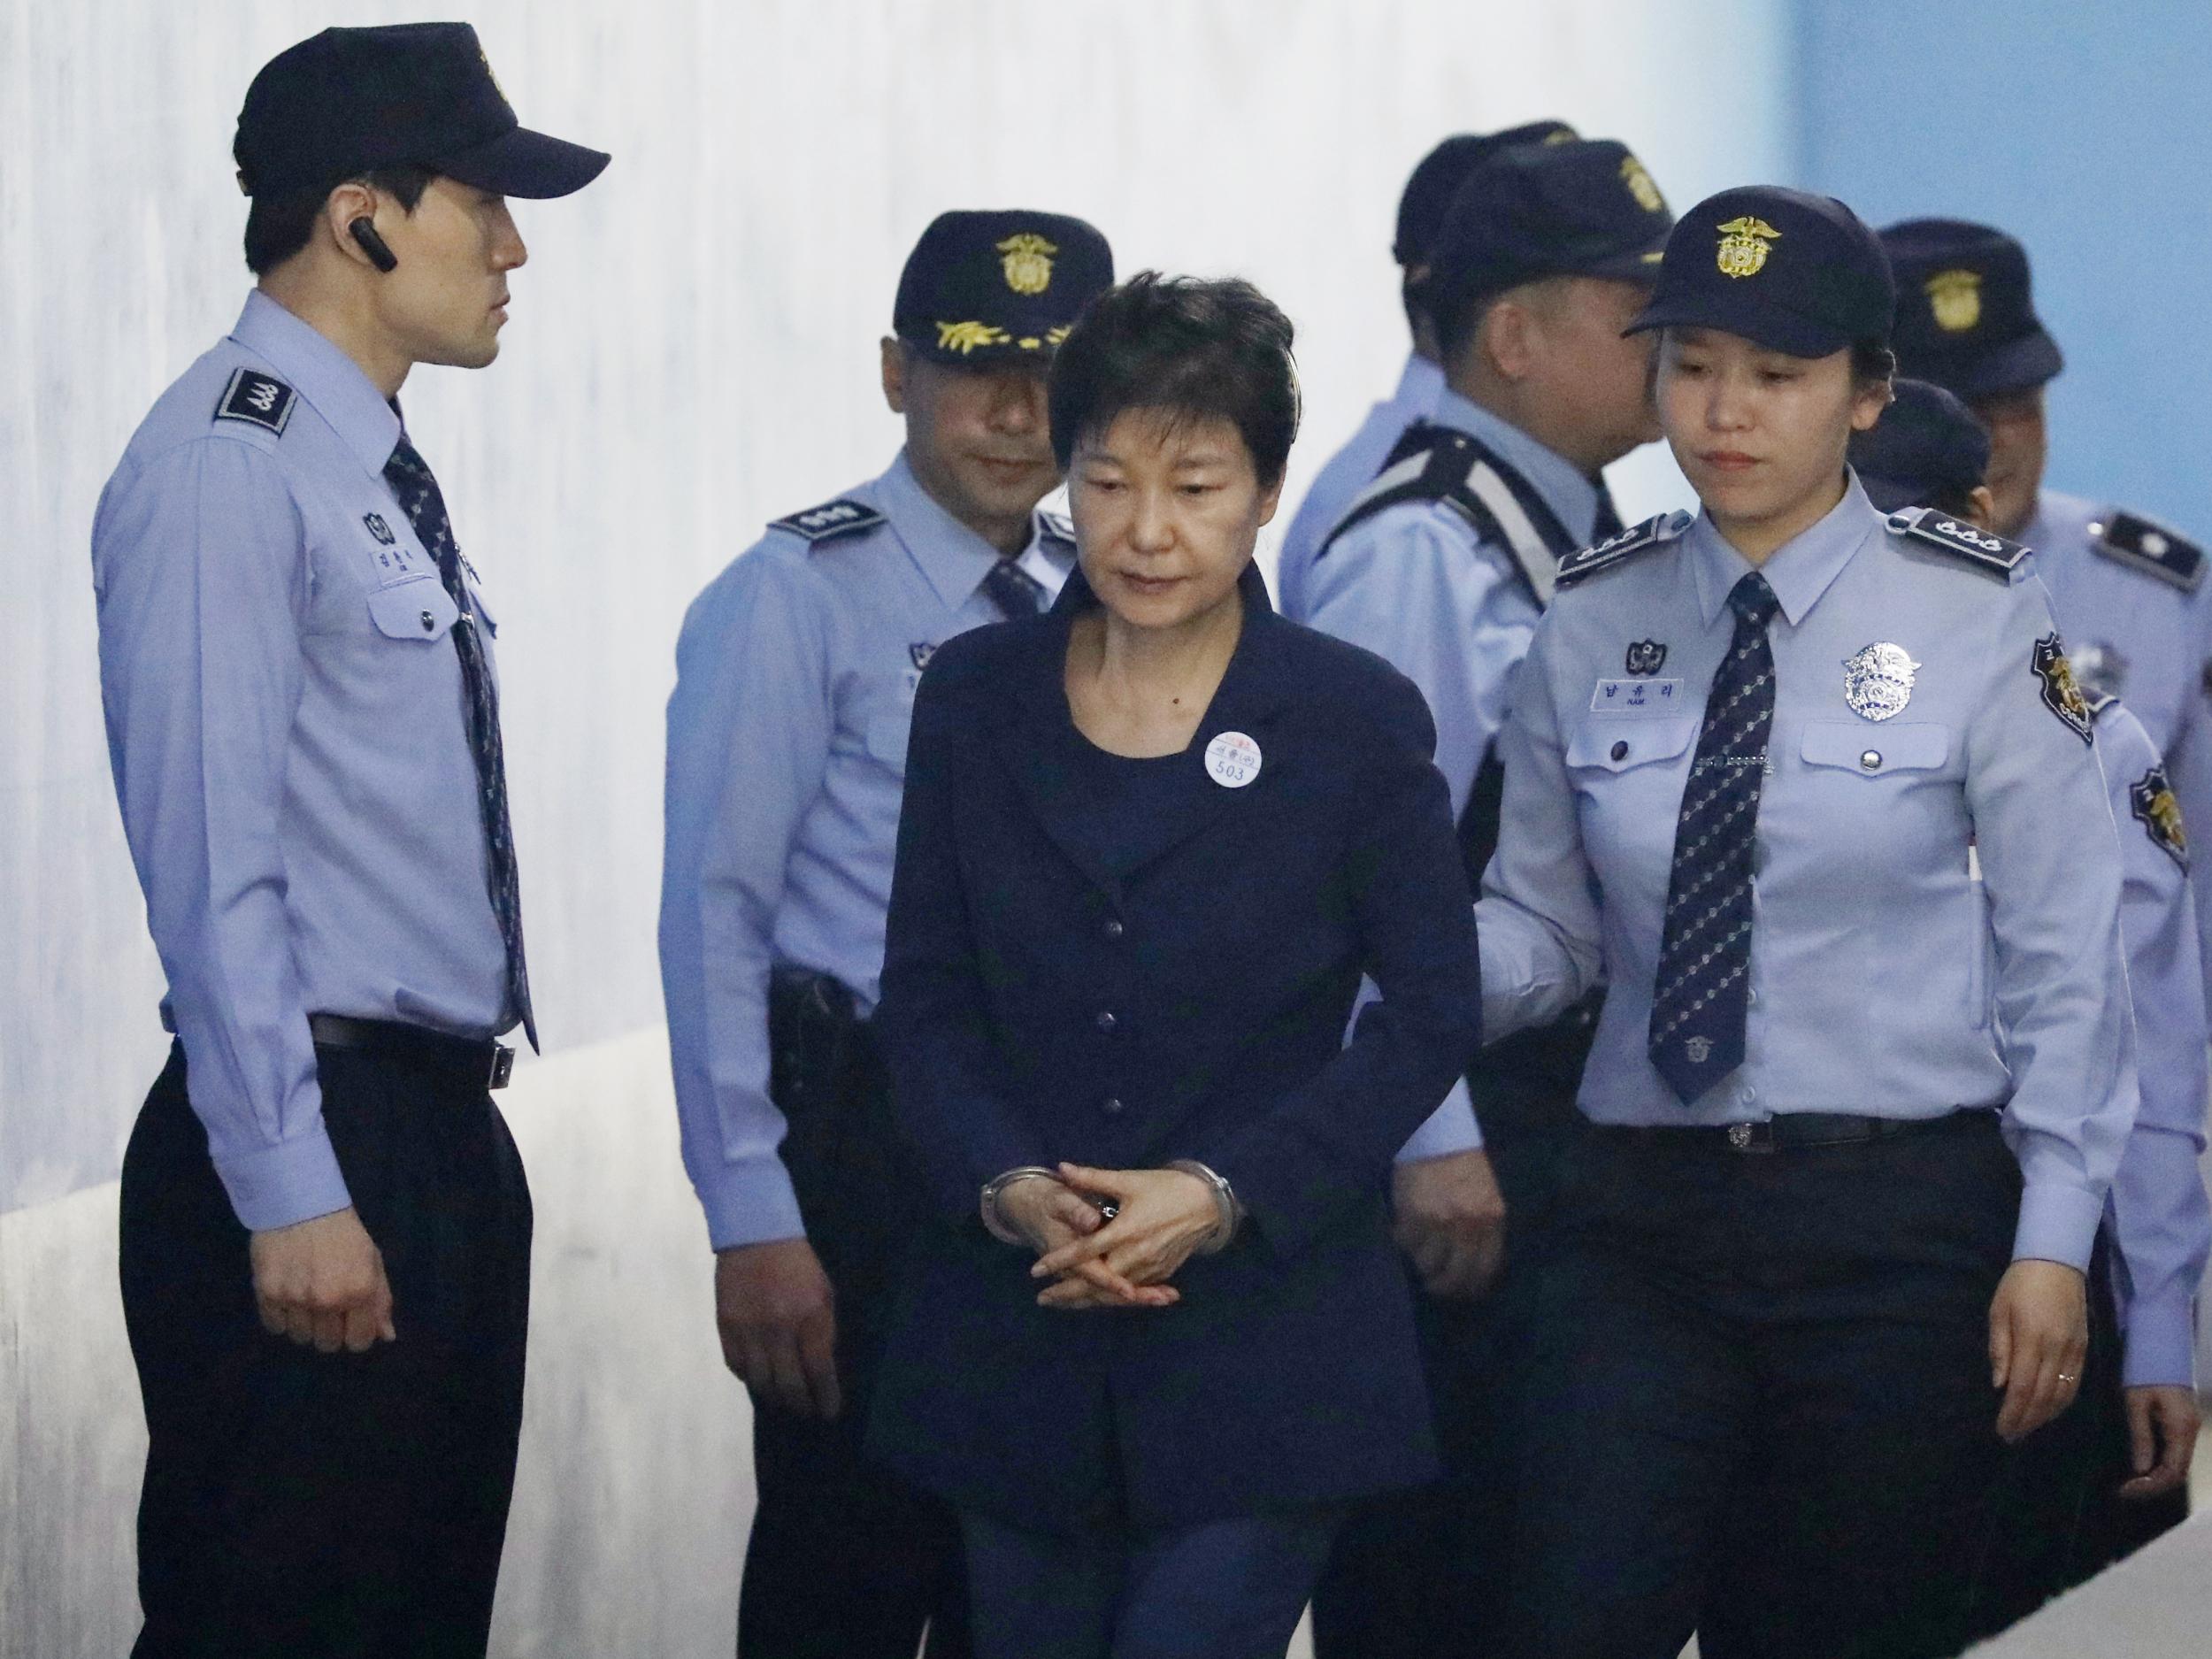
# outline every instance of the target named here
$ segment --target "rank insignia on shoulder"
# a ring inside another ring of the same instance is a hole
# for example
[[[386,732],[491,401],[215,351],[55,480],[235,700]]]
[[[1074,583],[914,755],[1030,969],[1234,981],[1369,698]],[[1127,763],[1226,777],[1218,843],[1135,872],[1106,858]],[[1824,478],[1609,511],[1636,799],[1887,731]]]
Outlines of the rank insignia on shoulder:
[[[2138,514],[2113,510],[2101,515],[2090,526],[2096,550],[2101,555],[2153,575],[2186,592],[2193,591],[2202,580],[2207,557],[2200,546],[2167,527]]]
[[[2152,766],[2140,780],[2130,784],[2128,794],[2133,817],[2143,825],[2152,843],[2174,859],[2185,871],[2188,867],[2188,844],[2181,811],[2162,764]]]
[[[873,528],[887,521],[883,513],[867,503],[852,499],[842,499],[771,521],[770,529],[787,531],[815,545],[835,538]]]
[[[1562,588],[1632,557],[1678,539],[1694,521],[1692,515],[1678,511],[1655,516],[1626,529],[1614,536],[1567,556],[1557,567],[1556,586]]]
[[[2076,681],[2065,656],[2060,635],[2055,632],[2036,640],[2032,651],[2031,671],[2040,682],[2040,697],[2046,707],[2086,743],[2093,743],[2093,715]]]
[[[281,435],[295,407],[297,394],[290,386],[271,375],[242,366],[234,371],[215,411],[214,419],[242,421]]]
[[[1933,509],[1912,506],[1889,515],[1886,523],[1890,534],[1935,546],[2008,578],[2030,550],[2024,545],[2001,537]]]
[[[1066,515],[1040,508],[1034,513],[1035,530],[1039,538],[1061,542],[1071,548],[1075,545],[1075,534],[1071,518]]]

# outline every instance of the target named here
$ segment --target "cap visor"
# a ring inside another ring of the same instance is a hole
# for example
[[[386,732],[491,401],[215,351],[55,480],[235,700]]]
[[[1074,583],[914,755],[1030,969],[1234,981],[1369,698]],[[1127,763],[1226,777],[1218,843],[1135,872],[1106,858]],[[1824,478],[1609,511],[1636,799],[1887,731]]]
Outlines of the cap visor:
[[[2050,334],[2039,329],[1985,354],[1953,380],[1939,381],[1961,399],[1970,403],[1979,399],[2039,388],[2057,376],[2063,368],[2063,356]]]
[[[1033,368],[1041,374],[1048,369],[1056,351],[1056,345],[1041,336],[1022,336],[964,347],[958,344],[940,345],[933,327],[926,334],[908,326],[895,326],[895,332],[906,345],[924,357],[950,368],[992,373],[1010,369]],[[1020,342],[1025,338],[1034,342],[1025,346]]]
[[[551,199],[574,193],[595,179],[611,159],[608,154],[518,127],[473,150],[431,163],[437,172],[478,188],[524,199]]]
[[[1634,281],[1654,286],[1659,282],[1663,267],[1663,241],[1646,248],[1611,255],[1579,266],[1576,273],[1593,277]]]
[[[1767,349],[1805,358],[1823,358],[1850,345],[1851,340],[1834,327],[1753,299],[1708,293],[1687,293],[1669,296],[1663,294],[1624,331],[1624,335],[1671,326],[1698,327],[1734,334]]]

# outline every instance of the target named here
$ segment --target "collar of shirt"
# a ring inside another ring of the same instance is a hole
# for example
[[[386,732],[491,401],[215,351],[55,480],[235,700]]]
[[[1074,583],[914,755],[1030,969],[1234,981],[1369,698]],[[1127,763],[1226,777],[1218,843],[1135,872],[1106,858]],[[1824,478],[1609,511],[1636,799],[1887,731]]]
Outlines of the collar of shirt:
[[[1793,627],[1801,621],[1882,520],[1855,476],[1850,473],[1842,500],[1825,516],[1776,551],[1756,568],[1721,535],[1707,513],[1701,512],[1686,536],[1702,620],[1709,629],[1725,606],[1728,595],[1743,575],[1757,568],[1775,593],[1782,612]]]
[[[943,604],[949,610],[957,610],[974,595],[1002,556],[995,548],[944,509],[918,484],[902,449],[898,457],[877,484],[878,503]]]
[[[1393,404],[1401,408],[1425,411],[1434,407],[1438,398],[1446,389],[1444,372],[1440,364],[1410,351],[1391,400]]]
[[[319,331],[257,289],[250,294],[231,337],[238,344],[259,357],[327,422],[372,474],[380,477],[403,434],[399,416],[355,362]]]
[[[1580,546],[1592,541],[1598,509],[1598,488],[1570,462],[1499,416],[1440,383],[1432,419],[1438,424],[1463,431],[1479,439],[1532,485]]]

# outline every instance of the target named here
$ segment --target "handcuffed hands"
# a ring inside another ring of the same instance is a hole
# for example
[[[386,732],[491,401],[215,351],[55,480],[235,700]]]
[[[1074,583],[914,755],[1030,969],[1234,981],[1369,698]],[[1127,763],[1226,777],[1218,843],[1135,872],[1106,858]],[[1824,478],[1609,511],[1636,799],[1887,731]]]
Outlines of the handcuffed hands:
[[[1022,1185],[1051,1188],[1091,1211],[1091,1221],[1044,1250],[1031,1271],[1033,1278],[1056,1279],[1039,1294],[1040,1306],[1072,1310],[1097,1308],[1163,1308],[1179,1300],[1180,1293],[1166,1283],[1221,1225],[1221,1212],[1208,1182],[1180,1170],[1105,1171],[1063,1163],[1058,1182],[1033,1181]],[[1112,1202],[1118,1212],[1110,1221],[1097,1209],[1098,1200]]]

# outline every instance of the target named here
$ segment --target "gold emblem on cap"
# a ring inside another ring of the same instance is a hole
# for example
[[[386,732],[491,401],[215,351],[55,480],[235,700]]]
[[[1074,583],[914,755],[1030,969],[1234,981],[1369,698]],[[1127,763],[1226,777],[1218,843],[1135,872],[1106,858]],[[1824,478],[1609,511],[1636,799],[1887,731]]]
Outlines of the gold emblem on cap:
[[[956,322],[938,321],[935,325],[938,331],[938,346],[941,350],[957,350],[964,357],[976,349],[1006,342],[1010,336],[1003,329],[983,322],[972,320]]]
[[[507,98],[495,73],[489,63],[488,55],[480,44],[480,61],[488,78],[503,100]]]
[[[1970,332],[1979,323],[1982,312],[1979,290],[1983,279],[1979,272],[1962,268],[1939,272],[1928,278],[1924,286],[1938,326],[1948,333]]]
[[[1665,204],[1662,193],[1642,163],[1632,154],[1624,157],[1619,167],[1620,175],[1629,192],[1641,208],[1647,212],[1664,211]]]
[[[1009,288],[1019,295],[1033,296],[1043,293],[1048,287],[1052,273],[1052,257],[1059,249],[1042,235],[1033,233],[1018,233],[997,243],[996,249],[1002,256],[1002,270]]]
[[[1749,216],[1742,216],[1717,227],[1721,234],[1716,257],[1719,272],[1732,278],[1747,278],[1759,273],[1766,263],[1772,242],[1779,239],[1781,233],[1762,219]]]

